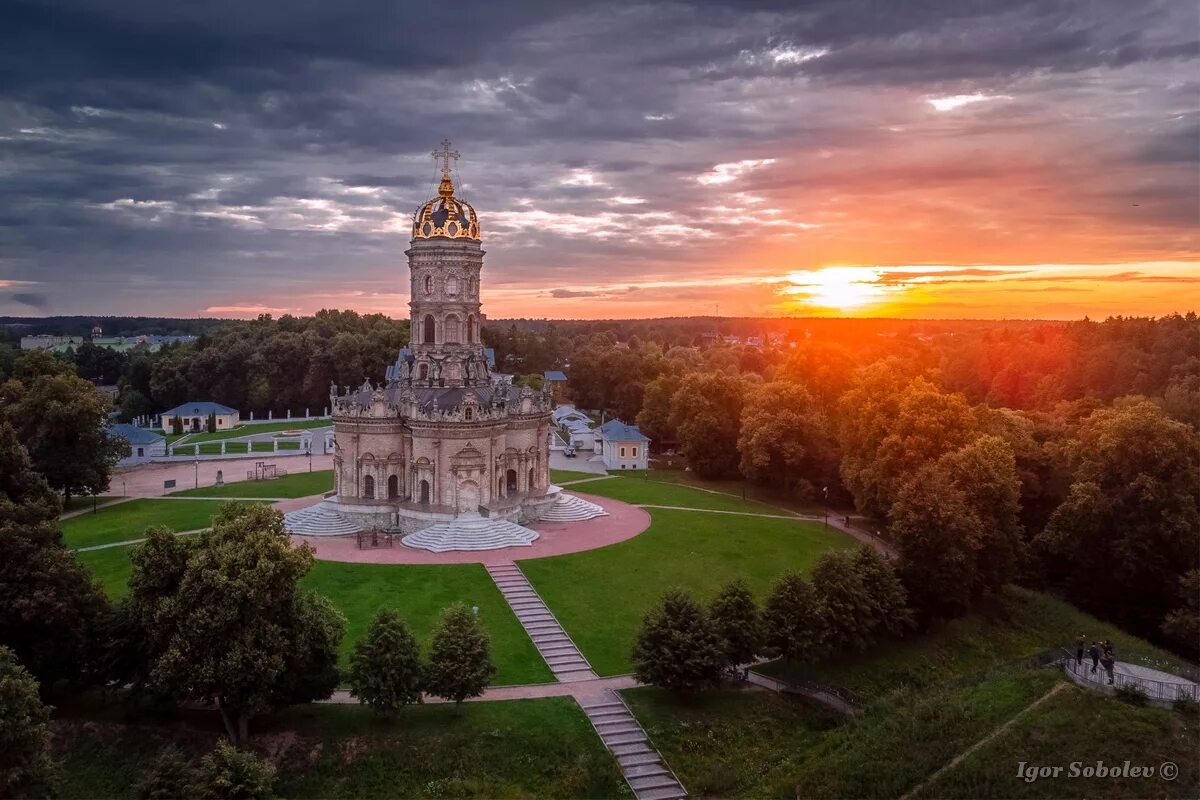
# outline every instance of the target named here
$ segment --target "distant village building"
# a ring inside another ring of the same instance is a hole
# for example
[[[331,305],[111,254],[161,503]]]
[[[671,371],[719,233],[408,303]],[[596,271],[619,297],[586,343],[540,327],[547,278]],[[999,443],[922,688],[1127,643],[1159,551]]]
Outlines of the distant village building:
[[[108,431],[109,436],[121,438],[129,443],[131,452],[129,456],[117,462],[116,466],[120,467],[131,466],[148,462],[154,458],[166,455],[165,437],[151,430],[128,424],[118,424],[109,426]]]
[[[80,336],[60,336],[44,334],[36,334],[38,335],[22,336],[20,340],[20,349],[25,350],[50,350],[80,345],[84,342],[84,338]]]
[[[607,469],[648,469],[648,452],[650,440],[634,425],[629,425],[617,419],[607,422],[598,429],[597,435],[603,461]]]
[[[88,341],[95,346],[123,352],[139,349],[154,352],[169,344],[195,342],[198,337],[191,335],[155,335],[119,336],[103,337],[100,327],[94,327],[90,339],[80,336],[56,335],[41,334],[21,337],[20,346],[22,350],[49,350],[55,352],[63,352],[69,349],[76,349]]]
[[[184,432],[196,432],[206,430],[209,416],[215,414],[217,431],[231,429],[239,423],[240,417],[238,410],[213,402],[202,401],[185,403],[161,414],[161,429],[167,433],[171,432],[176,418],[181,419]]]
[[[564,372],[556,370],[543,372],[543,376],[545,383],[549,385],[551,397],[554,402],[560,401],[565,393],[567,381],[567,377]]]

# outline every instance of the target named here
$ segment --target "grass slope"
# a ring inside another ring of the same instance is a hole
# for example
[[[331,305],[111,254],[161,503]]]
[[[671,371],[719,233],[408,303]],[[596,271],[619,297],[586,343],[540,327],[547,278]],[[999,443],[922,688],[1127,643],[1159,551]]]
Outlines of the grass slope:
[[[604,477],[603,473],[550,469],[550,480],[555,483],[578,480],[599,478]]]
[[[222,502],[201,500],[187,501],[136,499],[99,510],[93,514],[85,514],[62,521],[62,526],[65,543],[70,549],[142,538],[147,527],[163,524],[178,532],[208,527]]]
[[[74,554],[75,559],[86,567],[99,582],[110,599],[116,600],[124,597],[128,591],[128,583],[131,572],[131,546],[122,546],[87,552],[78,552]]]
[[[334,481],[332,469],[310,472],[295,472],[284,477],[267,480],[245,480],[228,483],[222,487],[203,487],[171,493],[175,496],[217,497],[240,498],[254,497],[267,498],[297,498],[320,494],[332,490]]]
[[[277,764],[277,795],[290,798],[491,797],[630,797],[618,770],[579,708],[568,697],[512,702],[469,703],[458,709],[445,705],[412,707],[390,721],[358,706],[300,706],[256,725],[255,747]],[[62,798],[133,798],[136,778],[162,746],[172,740],[194,757],[212,748],[221,734],[211,714],[190,724],[125,725],[107,721],[68,719],[55,722],[55,748],[64,760]]]
[[[348,619],[348,629],[342,643],[343,667],[354,643],[362,636],[377,611],[385,606],[397,609],[407,622],[426,653],[441,610],[458,600],[479,608],[479,615],[491,638],[492,659],[499,669],[493,683],[498,685],[549,682],[553,676],[482,565],[388,565],[354,564],[317,561],[302,583],[328,597]]]
[[[809,667],[791,667],[775,661],[756,670],[787,680],[810,679],[847,688],[866,699],[878,697],[901,686],[919,687],[987,670],[997,665],[1022,660],[1054,647],[1072,647],[1075,637],[1082,634],[1092,639],[1111,639],[1121,660],[1169,667],[1180,660],[1109,624],[1100,621],[1067,603],[1044,594],[1017,587],[1008,587],[1003,594],[966,617],[951,621],[930,632],[900,641],[879,645],[867,653],[827,661]]]
[[[1136,707],[1071,686],[1014,723],[1013,727],[968,757],[919,792],[915,797],[1012,798],[1065,798],[1200,797],[1200,719],[1196,714],[1151,707]],[[1068,774],[1027,782],[1017,777],[1017,764],[1022,761],[1032,765],[1069,767],[1074,761],[1092,767],[1099,761],[1112,768],[1130,760],[1132,766],[1156,767],[1154,777],[1072,777]],[[1156,771],[1167,760],[1179,767],[1178,776],[1166,781]]]
[[[591,551],[523,562],[519,565],[600,675],[620,674],[630,670],[629,653],[644,614],[667,587],[680,586],[708,598],[730,579],[743,577],[761,598],[776,578],[786,570],[807,570],[823,551],[854,546],[855,541],[833,529],[825,530],[820,523],[653,509],[651,528],[634,539]],[[586,485],[604,487],[621,479]]]

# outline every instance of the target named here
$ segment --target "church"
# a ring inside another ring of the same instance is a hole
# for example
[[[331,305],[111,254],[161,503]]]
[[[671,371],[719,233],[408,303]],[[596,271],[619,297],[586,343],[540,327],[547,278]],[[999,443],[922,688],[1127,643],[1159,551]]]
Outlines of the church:
[[[520,524],[536,520],[561,497],[558,487],[551,486],[548,473],[551,398],[548,392],[513,385],[509,376],[495,375],[482,342],[481,274],[484,260],[480,222],[474,208],[455,195],[450,162],[459,157],[446,140],[434,155],[442,169],[437,195],[415,211],[408,251],[411,338],[385,376],[385,384],[345,389],[331,387],[330,403],[334,433],[335,496],[324,505],[361,526],[411,533],[452,522],[484,520],[511,524],[507,534],[520,538]]]

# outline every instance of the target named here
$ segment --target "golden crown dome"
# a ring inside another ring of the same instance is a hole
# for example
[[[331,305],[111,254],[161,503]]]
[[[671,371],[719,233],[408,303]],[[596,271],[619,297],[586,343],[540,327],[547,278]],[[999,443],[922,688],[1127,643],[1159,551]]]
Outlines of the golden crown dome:
[[[414,215],[412,239],[442,238],[480,240],[480,228],[476,212],[472,206],[454,197],[454,188],[450,173],[449,160],[458,158],[459,154],[451,150],[449,140],[443,140],[441,150],[432,152],[434,159],[442,161],[442,175],[438,190],[438,196],[425,203]]]

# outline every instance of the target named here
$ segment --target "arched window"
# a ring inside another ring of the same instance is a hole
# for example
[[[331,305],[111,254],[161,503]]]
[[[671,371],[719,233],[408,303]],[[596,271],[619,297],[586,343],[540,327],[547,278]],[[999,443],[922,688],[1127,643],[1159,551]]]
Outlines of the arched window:
[[[423,381],[428,380],[429,366],[426,362],[419,365],[419,379]]]
[[[426,294],[432,294],[433,290],[433,281],[432,276],[426,275],[424,279],[424,290]]]
[[[467,343],[475,343],[475,333],[476,323],[474,315],[469,315],[467,321]]]
[[[394,499],[399,496],[398,475],[391,475],[388,479],[387,485],[388,497],[390,499]]]
[[[368,475],[363,478],[363,498],[369,500],[375,497],[374,477]]]
[[[427,479],[420,482],[420,503],[427,504],[430,502],[430,485]]]
[[[510,468],[506,473],[506,494],[514,494],[517,490],[517,472]]]
[[[468,278],[468,295],[473,297],[476,292],[476,278],[472,276]]]
[[[458,294],[459,290],[459,281],[457,277],[451,276],[445,279],[445,291],[447,295],[454,296]]]
[[[464,410],[464,421],[472,421],[473,417],[473,409],[469,407]]]
[[[431,344],[435,343],[435,321],[433,315],[426,315],[423,322],[423,342],[427,344]]]
[[[460,319],[455,315],[449,315],[444,322],[444,342],[456,344],[460,342]]]

